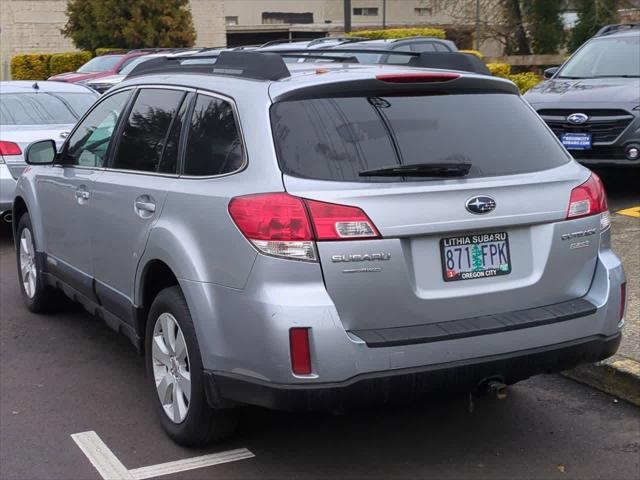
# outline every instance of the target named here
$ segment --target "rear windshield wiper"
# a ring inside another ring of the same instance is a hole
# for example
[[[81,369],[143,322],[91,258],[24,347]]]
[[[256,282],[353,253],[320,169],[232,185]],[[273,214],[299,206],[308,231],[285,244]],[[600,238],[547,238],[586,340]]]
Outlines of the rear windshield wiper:
[[[372,176],[394,176],[417,177],[459,177],[466,176],[469,172],[472,165],[469,163],[426,163],[422,164],[416,164],[393,166],[370,170],[366,170],[359,172],[359,176],[367,177]]]

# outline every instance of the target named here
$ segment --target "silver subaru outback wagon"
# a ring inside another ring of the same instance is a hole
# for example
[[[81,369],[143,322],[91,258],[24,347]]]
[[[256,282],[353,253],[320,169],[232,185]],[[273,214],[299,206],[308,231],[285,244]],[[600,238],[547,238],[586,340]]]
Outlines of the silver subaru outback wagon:
[[[166,432],[180,444],[197,445],[226,437],[235,429],[235,407],[249,404],[285,410],[327,410],[353,408],[364,403],[419,399],[434,391],[467,391],[511,384],[536,374],[558,371],[611,356],[619,345],[625,310],[625,278],[622,265],[610,246],[610,224],[605,191],[597,176],[575,162],[510,81],[470,73],[391,66],[300,63],[287,66],[276,53],[222,52],[214,64],[184,64],[175,59],[153,59],[98,101],[70,134],[60,154],[48,140],[32,144],[25,155],[30,166],[19,181],[13,208],[19,279],[26,307],[42,314],[55,307],[60,290],[127,337],[144,353],[156,411]]]

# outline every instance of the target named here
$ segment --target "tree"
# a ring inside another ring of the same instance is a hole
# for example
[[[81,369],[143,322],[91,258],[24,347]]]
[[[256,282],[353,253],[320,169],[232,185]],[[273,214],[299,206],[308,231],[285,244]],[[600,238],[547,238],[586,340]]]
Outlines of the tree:
[[[596,33],[600,28],[608,24],[617,23],[619,18],[618,9],[620,6],[618,0],[579,0],[577,4],[577,22],[571,33],[569,49],[573,52]]]
[[[111,47],[127,49],[149,47],[188,47],[194,44],[196,35],[188,0],[68,0],[67,11],[68,21],[62,33],[73,41],[77,48],[92,51],[100,47]]]
[[[557,0],[528,0],[526,7],[526,11],[529,22],[529,29],[531,37],[532,49],[535,54],[556,54],[564,42],[565,38],[564,25],[560,15],[562,4]]]

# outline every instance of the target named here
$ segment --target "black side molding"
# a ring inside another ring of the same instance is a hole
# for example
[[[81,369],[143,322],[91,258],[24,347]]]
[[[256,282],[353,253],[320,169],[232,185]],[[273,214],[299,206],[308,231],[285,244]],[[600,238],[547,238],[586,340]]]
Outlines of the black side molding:
[[[354,330],[350,332],[362,339],[368,346],[373,348],[417,344],[456,339],[497,333],[533,327],[565,321],[593,314],[597,311],[597,307],[587,300],[582,298],[547,306],[499,314],[474,317],[457,320],[413,326],[380,329]]]

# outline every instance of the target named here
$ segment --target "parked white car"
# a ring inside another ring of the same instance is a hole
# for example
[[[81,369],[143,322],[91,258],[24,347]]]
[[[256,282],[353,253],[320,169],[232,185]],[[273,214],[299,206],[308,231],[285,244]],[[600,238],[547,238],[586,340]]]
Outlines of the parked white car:
[[[26,166],[23,155],[27,146],[37,140],[54,138],[59,148],[73,127],[99,96],[87,86],[53,81],[2,81],[0,85],[0,218],[7,222],[12,220],[11,211],[16,182]]]

